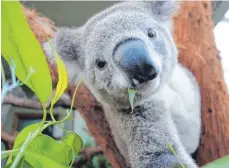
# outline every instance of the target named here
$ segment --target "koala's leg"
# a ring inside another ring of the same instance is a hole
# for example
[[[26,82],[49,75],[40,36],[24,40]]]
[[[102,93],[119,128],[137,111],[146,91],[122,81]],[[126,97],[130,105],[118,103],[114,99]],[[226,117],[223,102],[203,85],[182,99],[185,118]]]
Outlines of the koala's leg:
[[[169,112],[165,110],[163,103],[156,103],[148,102],[143,105],[135,107],[133,114],[128,111],[122,111],[118,112],[118,116],[119,124],[122,134],[123,139],[125,140],[128,148],[128,152],[131,164],[133,168],[169,168],[180,167],[179,159],[183,164],[187,168],[196,168],[197,166],[185,150],[178,137],[176,129]],[[171,151],[168,146],[170,143],[176,151],[176,157]]]

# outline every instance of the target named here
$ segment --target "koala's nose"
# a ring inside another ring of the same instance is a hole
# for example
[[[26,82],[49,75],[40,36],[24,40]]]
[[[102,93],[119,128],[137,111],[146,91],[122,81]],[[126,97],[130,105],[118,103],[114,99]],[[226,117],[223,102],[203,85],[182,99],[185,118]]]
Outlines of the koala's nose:
[[[144,42],[140,40],[131,40],[124,43],[123,43],[118,46],[116,52],[115,50],[114,58],[116,61],[125,72],[135,81],[134,83],[136,83],[136,79],[138,84],[144,83],[153,79],[156,78],[159,73],[159,68],[156,62],[153,58],[154,56],[149,54],[151,54],[149,50]]]

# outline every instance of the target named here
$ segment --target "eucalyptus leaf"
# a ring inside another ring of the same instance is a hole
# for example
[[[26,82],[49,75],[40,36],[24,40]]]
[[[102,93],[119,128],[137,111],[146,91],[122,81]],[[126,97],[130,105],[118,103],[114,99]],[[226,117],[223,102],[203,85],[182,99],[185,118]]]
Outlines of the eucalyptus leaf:
[[[64,149],[63,145],[58,142],[52,138],[46,135],[39,135],[34,139],[33,140],[25,153],[29,152],[36,153],[45,157],[47,157],[52,160],[54,160],[59,164],[66,166],[68,166],[69,162],[68,161],[68,154],[66,149]],[[34,124],[33,124],[26,127],[20,132],[16,138],[13,148],[16,149],[20,148],[30,133],[35,131],[39,129],[40,124],[38,123]],[[8,157],[7,165],[13,161],[14,160],[14,156],[13,158],[11,154],[9,158]],[[25,159],[26,159],[27,162],[27,156]],[[32,165],[32,162],[29,163]]]
[[[28,163],[32,165],[33,168],[68,168],[68,166],[64,166],[64,165],[58,163],[57,160],[53,160],[48,157],[46,157],[42,155],[30,152],[26,152],[25,155],[25,159]],[[60,158],[62,154],[60,153],[61,154],[57,154],[55,155],[60,155]]]
[[[171,144],[168,144],[169,149],[171,150],[174,155],[176,155],[176,154],[175,150]]]
[[[229,155],[228,155],[226,156],[225,156],[214,161],[207,164],[208,165],[203,166],[203,168],[229,168]]]
[[[128,91],[129,99],[132,111],[130,112],[133,112],[134,103],[134,99],[136,92],[136,91],[137,90],[128,88]]]
[[[49,40],[49,45],[50,45],[54,54],[56,60],[58,72],[58,81],[55,94],[51,102],[52,107],[53,106],[64,92],[66,89],[68,84],[68,80],[67,76],[68,77],[65,65],[59,56],[56,50],[53,46]]]
[[[14,60],[16,67],[16,75],[20,81],[24,82],[38,97],[42,104],[46,103],[50,97],[52,93],[52,84],[51,77],[46,58],[39,43],[30,28],[24,16],[21,5],[18,1],[2,1],[2,7],[1,5],[2,12],[1,16],[2,22],[2,28],[1,32],[2,38],[1,37],[2,42],[1,46],[2,50],[2,54],[9,64]],[[25,81],[28,75],[32,73],[33,70],[33,75],[30,75],[29,79]]]
[[[26,127],[20,132],[19,133],[16,138],[14,144],[13,149],[16,149],[22,145],[26,139],[28,137],[29,133],[33,133],[34,132],[40,127],[40,123],[34,123],[36,124],[32,124]]]
[[[18,168],[33,168],[31,164],[29,164],[26,160],[25,162],[25,158],[23,157],[17,167]],[[10,168],[12,165],[12,163],[9,164],[4,167],[5,168]]]
[[[29,147],[26,152],[35,153],[48,158],[55,161],[57,163],[61,165],[68,166],[69,164],[68,160],[67,151],[61,144],[49,136],[45,135],[38,135],[31,143]],[[25,157],[25,158],[27,162],[27,157]],[[31,161],[30,164],[32,164],[33,165]]]
[[[30,133],[31,133],[35,131],[39,128],[40,124],[38,123],[34,123],[36,124],[32,124],[24,128],[17,136],[14,143],[13,148],[15,150],[19,148],[24,142],[28,136],[29,134]],[[6,164],[8,165],[8,164],[12,162],[13,158],[12,159],[12,155],[11,153],[8,159]]]
[[[67,151],[68,155],[68,159],[69,163],[71,162],[75,155],[77,155],[81,150],[83,146],[83,143],[80,137],[75,133],[70,133],[64,137],[60,142],[64,147]]]

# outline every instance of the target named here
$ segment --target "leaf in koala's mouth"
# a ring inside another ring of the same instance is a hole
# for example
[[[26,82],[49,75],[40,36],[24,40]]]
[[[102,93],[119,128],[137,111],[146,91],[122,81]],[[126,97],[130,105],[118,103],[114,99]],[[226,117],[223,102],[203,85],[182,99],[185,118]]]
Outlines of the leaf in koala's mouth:
[[[128,88],[128,91],[129,99],[132,111],[131,112],[132,114],[133,110],[134,99],[136,92],[136,91],[137,90]]]

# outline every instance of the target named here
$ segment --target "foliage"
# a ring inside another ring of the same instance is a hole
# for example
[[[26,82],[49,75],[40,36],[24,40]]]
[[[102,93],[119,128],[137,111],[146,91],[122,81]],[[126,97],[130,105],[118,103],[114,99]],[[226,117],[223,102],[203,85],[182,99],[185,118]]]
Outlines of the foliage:
[[[42,50],[40,45],[30,29],[24,17],[20,4],[16,1],[12,2],[7,1],[3,1],[2,4],[2,39],[3,43],[2,44],[2,54],[9,64],[12,59],[17,67],[15,68],[18,79],[27,85],[37,96],[43,105],[49,99],[52,93],[52,83],[50,74],[48,66]],[[25,80],[31,72],[31,68],[33,73],[28,80]],[[41,83],[45,81],[46,85]]]
[[[14,2],[4,1],[2,3],[2,42],[2,54],[7,61],[11,66],[13,84],[10,85],[3,79],[4,96],[7,92],[22,84],[21,82],[17,81],[15,75],[16,75],[18,79],[28,86],[38,97],[43,107],[44,112],[42,122],[38,124],[32,124],[22,130],[17,136],[12,150],[8,151],[1,151],[2,158],[9,156],[6,167],[11,167],[13,168],[20,167],[47,168],[45,167],[67,168],[69,166],[83,146],[81,138],[76,133],[69,133],[59,142],[46,135],[42,134],[43,130],[52,125],[58,125],[69,119],[70,119],[71,110],[67,111],[67,115],[63,120],[57,121],[52,117],[52,121],[46,121],[46,112],[45,103],[52,97],[52,83],[49,68],[43,52],[40,45],[31,31],[25,19],[19,2],[15,1]],[[51,110],[51,116],[53,106],[66,89],[67,85],[67,74],[65,66],[56,53],[59,79],[54,97],[52,100]],[[5,73],[2,71],[3,77]]]
[[[56,59],[58,71],[58,81],[59,79],[57,86],[55,94],[51,102],[51,110],[52,109],[54,105],[58,100],[67,87],[68,80],[67,77],[68,76],[66,70],[64,63],[62,61],[58,55],[58,54],[55,49],[51,44],[49,40],[49,43],[52,48],[52,50]],[[53,120],[55,121],[55,118],[54,118],[52,110],[51,111],[51,113],[50,113]]]
[[[13,59],[12,61],[11,59],[10,63],[10,67],[11,75],[12,83],[9,83],[9,82],[5,80],[5,75],[3,66],[1,66],[2,84],[2,91],[1,95],[2,99],[1,98],[1,103],[2,105],[4,98],[3,100],[4,96],[8,93],[6,92],[10,92],[17,87],[21,86],[22,84],[23,86],[23,83],[16,79],[15,73],[16,65]],[[26,82],[29,79],[33,72],[32,70],[31,72],[32,68],[29,73],[25,80]]]
[[[203,166],[203,168],[228,168],[229,166],[229,155],[225,156],[212,162],[207,164],[208,165]]]

